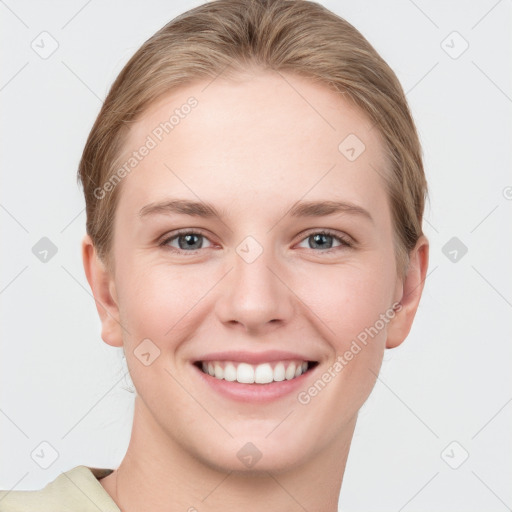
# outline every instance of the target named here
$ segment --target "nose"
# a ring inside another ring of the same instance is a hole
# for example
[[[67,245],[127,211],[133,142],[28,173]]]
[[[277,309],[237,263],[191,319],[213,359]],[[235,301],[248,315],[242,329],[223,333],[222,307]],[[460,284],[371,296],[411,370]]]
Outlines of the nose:
[[[266,249],[253,261],[244,257],[243,253],[234,253],[230,272],[223,280],[216,304],[216,312],[221,322],[231,328],[237,328],[252,334],[259,334],[263,335],[289,322],[293,314],[293,293],[287,282],[286,273],[283,268],[272,255],[272,250]]]

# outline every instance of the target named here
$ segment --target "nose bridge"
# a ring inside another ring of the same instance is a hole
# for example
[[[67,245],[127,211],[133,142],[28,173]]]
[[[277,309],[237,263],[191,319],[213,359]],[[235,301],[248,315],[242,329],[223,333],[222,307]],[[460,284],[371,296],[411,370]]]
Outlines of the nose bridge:
[[[250,329],[257,329],[274,320],[287,320],[291,314],[292,308],[290,293],[288,289],[279,277],[279,263],[271,245],[272,237],[268,236],[263,240],[258,240],[253,236],[247,236],[235,249],[231,264],[232,269],[227,277],[224,289],[218,304],[218,312],[223,322],[235,321]]]

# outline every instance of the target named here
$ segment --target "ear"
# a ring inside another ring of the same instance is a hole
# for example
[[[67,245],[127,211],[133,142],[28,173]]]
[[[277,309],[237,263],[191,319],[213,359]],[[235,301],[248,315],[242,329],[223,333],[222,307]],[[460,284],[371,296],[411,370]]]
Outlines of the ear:
[[[123,346],[122,335],[122,330],[120,322],[114,279],[107,270],[105,265],[99,257],[90,236],[86,234],[82,241],[82,256],[85,273],[93,294],[98,312],[102,325],[101,337],[108,345],[119,347]]]
[[[427,238],[422,235],[410,255],[407,273],[399,288],[396,302],[400,302],[401,306],[397,308],[395,316],[388,326],[388,335],[386,343],[386,348],[394,348],[400,345],[405,339],[409,333],[418,307],[424,286],[428,266],[429,254],[429,244]]]

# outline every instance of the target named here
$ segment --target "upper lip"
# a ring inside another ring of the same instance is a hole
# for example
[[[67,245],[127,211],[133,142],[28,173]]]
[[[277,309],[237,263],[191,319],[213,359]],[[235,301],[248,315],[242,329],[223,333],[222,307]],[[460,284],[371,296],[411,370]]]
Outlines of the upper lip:
[[[308,356],[287,351],[270,350],[268,351],[258,352],[236,351],[226,351],[211,353],[195,360],[196,362],[211,361],[224,361],[245,362],[251,364],[258,364],[268,362],[288,360],[316,361]]]

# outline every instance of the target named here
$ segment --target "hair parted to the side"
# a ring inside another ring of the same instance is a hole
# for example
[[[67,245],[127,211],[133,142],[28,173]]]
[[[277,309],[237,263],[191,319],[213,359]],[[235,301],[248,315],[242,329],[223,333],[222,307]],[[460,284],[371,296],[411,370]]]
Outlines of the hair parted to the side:
[[[368,116],[383,138],[389,169],[383,175],[390,201],[395,233],[395,243],[398,274],[403,278],[407,269],[409,254],[422,234],[422,222],[427,189],[422,160],[422,149],[404,92],[396,75],[359,31],[348,22],[318,3],[304,0],[214,0],[190,10],[173,19],[144,43],[125,66],[111,87],[87,140],[78,169],[78,179],[84,189],[87,219],[86,227],[100,257],[111,271],[114,267],[110,255],[116,206],[123,182],[99,198],[97,192],[116,172],[129,128],[155,100],[174,89],[201,80],[211,80],[219,75],[232,76],[254,67],[297,74],[327,86],[355,104]]]

